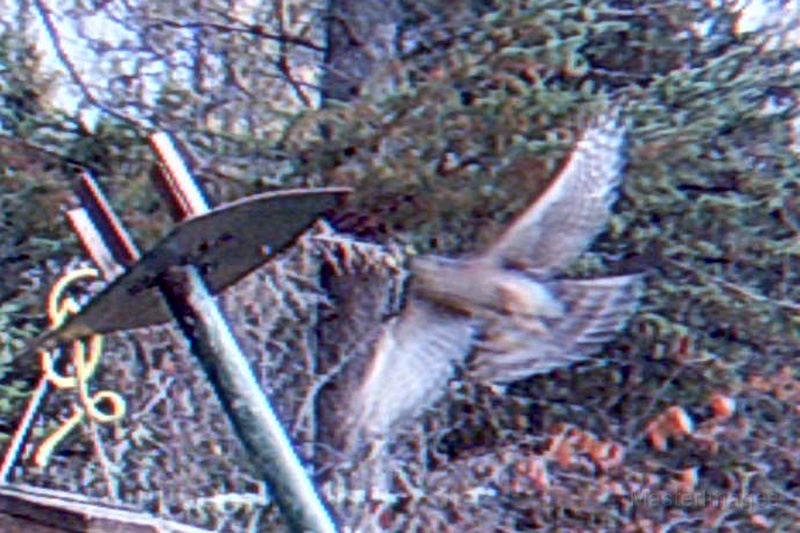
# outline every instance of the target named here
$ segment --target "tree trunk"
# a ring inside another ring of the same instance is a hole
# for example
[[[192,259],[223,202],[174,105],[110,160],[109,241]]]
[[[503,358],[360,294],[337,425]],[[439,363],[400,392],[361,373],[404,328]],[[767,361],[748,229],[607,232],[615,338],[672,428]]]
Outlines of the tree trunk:
[[[348,102],[368,93],[379,94],[392,87],[392,66],[397,54],[397,35],[402,17],[398,0],[330,0],[327,34],[327,47],[324,63],[325,73],[323,79],[323,102],[331,99]]]

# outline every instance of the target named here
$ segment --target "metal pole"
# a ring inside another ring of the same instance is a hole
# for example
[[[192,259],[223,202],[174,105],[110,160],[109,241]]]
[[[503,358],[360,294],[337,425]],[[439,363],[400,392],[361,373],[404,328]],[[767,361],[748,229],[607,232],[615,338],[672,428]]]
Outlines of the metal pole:
[[[291,529],[298,532],[333,533],[336,528],[294,450],[277,417],[269,404],[217,305],[194,266],[174,267],[165,273],[159,285],[164,298],[188,341],[191,351],[197,356],[259,473],[267,482]]]
[[[260,387],[204,280],[194,266],[170,267],[161,277],[159,287],[166,303],[183,331],[191,350],[200,361],[235,429],[261,476],[268,484],[293,531],[322,533],[335,532],[335,526],[292,447],[287,435]],[[159,189],[164,192],[179,219],[198,216],[209,212],[210,207],[202,191],[181,157],[168,134],[162,132],[150,135],[150,143],[160,158],[162,171],[158,176]]]

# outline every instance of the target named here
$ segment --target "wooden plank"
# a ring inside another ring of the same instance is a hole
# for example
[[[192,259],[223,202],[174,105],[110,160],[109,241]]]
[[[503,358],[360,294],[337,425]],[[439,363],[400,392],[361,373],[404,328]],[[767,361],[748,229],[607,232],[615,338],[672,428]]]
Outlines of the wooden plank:
[[[0,531],[7,533],[200,533],[208,533],[208,530],[162,519],[147,513],[140,512],[131,507],[113,506],[101,503],[97,500],[79,496],[66,492],[27,486],[4,485],[0,487]]]
[[[158,189],[166,192],[166,196],[177,219],[181,220],[199,214],[207,212],[210,207],[202,191],[191,174],[175,146],[171,137],[165,131],[152,134],[149,138],[151,146],[157,154],[160,161],[159,170],[157,177],[161,182]]]
[[[102,239],[102,244],[114,258],[115,262],[124,267],[128,266],[136,262],[140,256],[138,249],[122,223],[114,212],[105,196],[89,173],[83,172],[78,179],[75,191],[83,209],[85,209],[89,219]],[[84,246],[90,246],[94,243],[84,241]],[[94,255],[90,249],[90,255]]]
[[[78,236],[85,250],[90,256],[95,265],[99,267],[105,280],[111,280],[121,275],[124,271],[123,265],[118,262],[111,250],[106,244],[98,228],[93,222],[85,208],[76,208],[67,211],[67,217],[73,229]]]

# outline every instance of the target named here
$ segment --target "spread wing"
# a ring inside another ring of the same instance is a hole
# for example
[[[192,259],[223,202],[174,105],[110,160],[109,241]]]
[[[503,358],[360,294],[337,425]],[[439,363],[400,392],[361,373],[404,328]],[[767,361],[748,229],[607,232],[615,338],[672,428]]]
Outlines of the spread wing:
[[[453,377],[456,365],[466,358],[473,342],[475,327],[473,319],[446,310],[434,304],[412,296],[401,314],[386,326],[374,347],[364,376],[348,407],[351,419],[345,424],[351,436],[367,442],[376,437],[381,437],[405,420],[411,420],[429,407],[446,392],[448,381]]]
[[[488,338],[479,343],[467,366],[470,376],[477,380],[499,384],[507,384],[536,374],[543,373],[586,359],[597,352],[624,327],[637,306],[642,283],[640,274],[584,280],[563,280],[546,283],[558,299],[564,303],[567,311],[564,317],[546,321],[546,331],[521,328],[510,320],[506,320],[497,325],[495,332],[488,332]]]
[[[616,190],[622,180],[624,128],[618,124],[616,115],[608,115],[598,121],[583,134],[560,173],[545,192],[501,237],[484,257],[543,276],[559,271],[575,261],[602,229],[609,215],[611,206],[616,198]]]

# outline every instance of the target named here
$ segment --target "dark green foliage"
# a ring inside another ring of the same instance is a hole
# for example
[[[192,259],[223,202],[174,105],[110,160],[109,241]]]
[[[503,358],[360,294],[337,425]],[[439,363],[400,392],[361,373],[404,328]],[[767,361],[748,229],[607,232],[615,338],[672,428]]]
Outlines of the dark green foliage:
[[[338,228],[372,240],[410,243],[416,250],[455,254],[472,252],[489,242],[547,185],[587,122],[613,105],[620,106],[629,131],[629,161],[625,184],[608,230],[568,275],[644,271],[648,286],[640,311],[627,331],[595,364],[514,384],[510,399],[460,389],[450,408],[426,421],[432,453],[426,465],[448,471],[502,447],[491,466],[502,474],[474,474],[474,484],[498,486],[499,496],[471,505],[464,492],[432,474],[423,486],[427,498],[407,504],[408,516],[427,513],[429,531],[439,515],[467,530],[487,514],[520,531],[540,527],[623,529],[684,520],[688,528],[711,527],[700,509],[634,504],[629,497],[639,486],[663,495],[679,469],[700,467],[699,488],[713,494],[779,496],[778,503],[723,517],[719,527],[749,529],[753,513],[763,515],[780,531],[795,523],[800,432],[798,359],[800,318],[800,168],[795,128],[798,112],[798,46],[773,47],[782,30],[771,28],[751,34],[737,32],[738,14],[704,1],[590,1],[408,2],[407,40],[396,91],[322,109],[280,114],[283,126],[270,135],[215,130],[206,124],[190,129],[191,103],[179,85],[163,92],[164,122],[178,126],[195,151],[220,164],[203,166],[201,175],[215,198],[231,198],[256,188],[347,184],[357,189],[347,210],[334,216]],[[19,145],[0,142],[2,208],[0,325],[14,347],[44,321],[34,304],[44,291],[20,282],[22,272],[77,251],[58,216],[75,162],[96,169],[133,228],[150,243],[167,225],[146,178],[151,159],[139,132],[115,120],[103,120],[91,138],[64,117],[19,97],[43,89],[20,75],[19,65],[0,74],[7,112],[0,114],[0,125],[19,142],[46,148],[63,157],[17,150]],[[526,486],[514,496],[505,484],[522,459],[545,451],[554,427],[566,423],[626,448],[624,462],[610,471],[552,467],[549,489]],[[678,440],[666,451],[653,450],[645,436],[649,422],[671,405],[681,405],[700,427],[714,427],[708,401],[717,392],[737,399],[736,415],[713,435],[718,450],[699,437]],[[311,328],[310,312],[280,314],[281,302],[260,313],[282,324],[257,346],[266,361],[284,345],[303,346],[291,326]],[[184,485],[241,492],[247,484],[222,466],[211,451],[197,460]],[[152,458],[144,425],[129,434],[142,469],[159,472],[158,481],[180,489],[175,459]],[[147,372],[187,381],[206,405],[199,379],[181,365],[175,373],[169,349],[150,349]],[[192,416],[177,393],[165,410],[176,427]],[[155,437],[178,459],[183,448],[174,433],[158,430]],[[600,482],[619,483],[624,494],[598,496]],[[249,313],[247,297],[234,314],[250,317],[247,328],[265,330]],[[204,412],[189,422],[223,425],[216,414]],[[192,451],[211,446],[204,436],[193,436]],[[4,369],[3,385],[15,386],[15,372]],[[161,392],[150,382],[141,400]],[[237,447],[225,438],[221,446],[232,456]],[[171,511],[190,513],[173,497]],[[0,60],[13,66],[12,56],[0,48]],[[129,355],[121,371],[137,368]],[[159,490],[145,483],[136,490]]]
[[[545,428],[560,420],[591,429],[629,447],[628,474],[652,469],[653,460],[664,468],[702,467],[699,489],[726,495],[732,489],[721,480],[744,475],[756,476],[749,495],[778,495],[800,469],[795,459],[778,473],[758,459],[773,446],[796,450],[798,414],[789,400],[767,419],[751,401],[762,394],[746,384],[752,375],[767,377],[797,364],[800,303],[799,193],[800,168],[793,122],[798,116],[798,47],[773,48],[775,30],[746,34],[737,31],[737,16],[723,9],[710,9],[706,2],[506,2],[467,23],[467,11],[445,10],[428,1],[419,32],[428,38],[406,64],[409,83],[385,98],[338,105],[305,118],[311,123],[324,122],[328,136],[311,142],[293,139],[302,154],[298,174],[356,187],[351,210],[339,218],[340,227],[374,240],[402,239],[418,248],[451,254],[471,251],[491,240],[548,182],[586,122],[612,104],[621,105],[629,131],[629,163],[624,190],[608,232],[573,270],[573,275],[644,270],[649,283],[642,307],[626,335],[606,355],[612,366],[576,374],[539,377],[514,387],[530,403],[535,427]],[[683,405],[697,421],[707,418],[708,401],[714,392],[742,398],[747,406],[737,423],[755,423],[763,445],[747,438],[720,443],[727,451],[716,455],[687,445],[660,456],[642,441],[647,423],[669,405]],[[456,406],[451,423],[462,426],[443,441],[448,452],[463,456],[510,441],[508,420],[495,409],[496,427],[479,417],[470,431],[464,429],[464,412]],[[781,504],[757,510],[781,523],[790,523],[787,499]],[[593,524],[620,527],[621,522],[607,517]],[[580,505],[580,493],[558,513]],[[731,518],[732,525],[746,523],[748,514]],[[645,516],[656,517],[655,509],[639,509]],[[579,518],[564,524],[590,526]],[[797,388],[797,375],[785,379]]]

